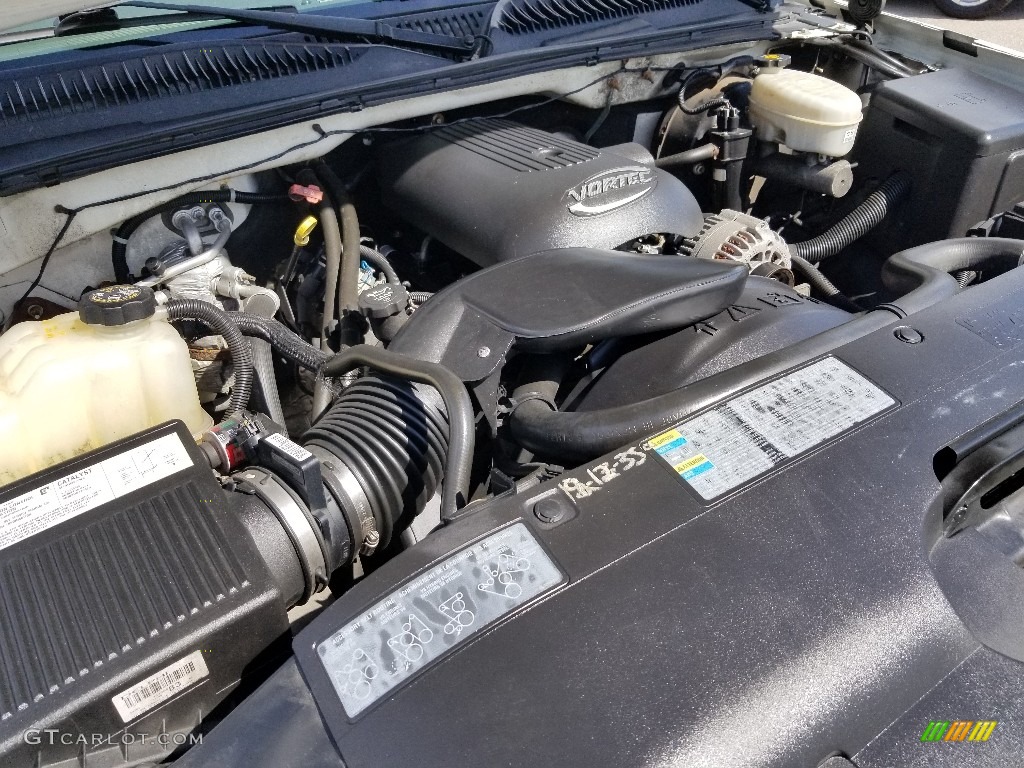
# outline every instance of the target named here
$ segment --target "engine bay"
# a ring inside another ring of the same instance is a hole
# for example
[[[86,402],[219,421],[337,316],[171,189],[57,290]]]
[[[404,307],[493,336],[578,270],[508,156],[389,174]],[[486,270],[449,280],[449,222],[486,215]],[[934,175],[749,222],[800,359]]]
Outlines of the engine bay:
[[[879,47],[847,24],[837,32],[704,50],[696,64],[659,56],[565,77],[582,86],[472,99],[343,130],[312,124],[335,145],[321,154],[317,141],[239,159],[237,172],[163,185],[172,157],[132,164],[117,189],[118,169],[1,199],[9,225],[34,230],[0,288],[0,593],[7,619],[0,631],[0,763],[13,766],[284,765],[295,756],[308,766],[557,764],[884,766],[894,755],[878,737],[930,694],[939,701],[972,664],[1008,664],[998,695],[1014,688],[1024,654],[1015,622],[1024,529],[1012,501],[1020,488],[1016,443],[1024,387],[1013,374],[1024,229],[1024,101],[1017,89],[966,69],[936,67]],[[178,734],[139,743],[26,740],[45,733]],[[32,195],[77,196],[43,211]],[[749,745],[757,721],[774,735]],[[1003,609],[977,610],[981,594]]]

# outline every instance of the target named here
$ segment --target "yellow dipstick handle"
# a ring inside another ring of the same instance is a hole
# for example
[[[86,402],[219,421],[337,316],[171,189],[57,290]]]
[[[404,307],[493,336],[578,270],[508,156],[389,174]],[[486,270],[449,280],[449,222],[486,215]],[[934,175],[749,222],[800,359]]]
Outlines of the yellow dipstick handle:
[[[293,240],[295,245],[300,247],[308,244],[312,232],[316,227],[318,223],[318,219],[314,216],[306,216],[296,229]]]

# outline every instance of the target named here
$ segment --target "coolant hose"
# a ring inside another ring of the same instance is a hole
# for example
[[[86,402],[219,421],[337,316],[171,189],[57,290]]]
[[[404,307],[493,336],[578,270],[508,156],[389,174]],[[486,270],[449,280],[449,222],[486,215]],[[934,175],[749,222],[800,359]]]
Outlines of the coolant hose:
[[[888,178],[882,184],[851,212],[823,233],[809,240],[789,245],[791,254],[814,264],[837,254],[845,248],[874,229],[909,192],[911,183],[910,175],[900,170]]]
[[[337,213],[331,204],[330,199],[326,195],[319,209],[319,217],[324,240],[325,264],[325,290],[320,339],[322,348],[329,349],[330,326],[336,316],[337,295],[339,276],[341,272],[342,246],[341,230]]]
[[[335,378],[361,366],[367,366],[379,372],[433,387],[441,397],[446,412],[448,425],[447,455],[445,459],[442,498],[442,515],[449,520],[468,500],[475,441],[473,406],[463,382],[453,373],[439,364],[422,361],[377,347],[359,345],[347,349],[331,358],[321,369],[323,376]],[[352,399],[349,393],[354,387],[364,382],[360,379],[340,396],[324,417],[310,431],[310,435],[318,434],[322,423],[329,420],[335,412]],[[372,460],[386,461],[388,457],[377,455]],[[391,438],[401,440],[403,435],[393,433]],[[408,473],[410,467],[405,467],[403,472]],[[397,475],[390,481],[397,482]]]
[[[668,170],[678,167],[684,167],[711,160],[716,157],[718,149],[714,144],[708,143],[670,155],[660,157],[655,160],[655,167]]]
[[[257,204],[284,203],[290,200],[286,194],[271,194],[240,192],[228,189],[217,190],[194,192],[184,194],[125,220],[116,231],[113,237],[111,256],[114,273],[118,283],[126,284],[133,282],[127,263],[127,247],[130,237],[141,224],[156,215],[188,206],[212,203],[225,203],[234,202],[248,205]]]
[[[320,162],[316,168],[316,173],[325,182],[336,207],[342,234],[342,247],[337,289],[338,293],[337,297],[340,311],[338,317],[344,324],[349,314],[359,314],[358,297],[361,250],[359,221],[352,198],[342,181],[326,163]],[[362,339],[342,338],[342,344],[353,344]]]
[[[165,306],[169,320],[197,320],[225,339],[232,361],[234,381],[229,401],[229,415],[236,414],[245,408],[250,398],[253,383],[254,367],[252,352],[246,339],[227,313],[211,303],[194,299],[176,299],[168,302]]]
[[[917,246],[892,255],[883,266],[881,275],[883,283],[888,290],[896,294],[904,293],[911,288],[917,288],[897,303],[904,312],[911,314],[933,304],[960,288],[958,281],[950,274],[965,270],[978,271],[986,269],[1004,271],[1018,267],[1024,259],[1024,240],[1005,238],[970,238],[951,239]]]
[[[516,404],[507,421],[513,438],[521,445],[539,455],[562,461],[587,461],[661,429],[671,427],[697,411],[730,396],[753,384],[815,359],[909,315],[925,309],[956,294],[960,288],[947,271],[985,266],[1015,266],[1024,251],[1024,241],[1001,239],[966,238],[919,246],[891,256],[883,267],[883,279],[888,288],[908,292],[899,299],[852,318],[847,322],[797,343],[660,396],[636,403],[597,411],[558,412],[545,397],[532,397]],[[534,381],[533,387],[540,394],[553,392],[553,388]]]
[[[259,338],[268,342],[275,351],[289,361],[306,370],[319,371],[331,356],[312,345],[278,321],[242,312],[232,312],[229,316],[244,335]]]
[[[276,378],[272,346],[269,342],[261,338],[253,338],[250,342],[253,358],[254,376],[265,406],[267,415],[287,432],[285,425],[285,417]]]

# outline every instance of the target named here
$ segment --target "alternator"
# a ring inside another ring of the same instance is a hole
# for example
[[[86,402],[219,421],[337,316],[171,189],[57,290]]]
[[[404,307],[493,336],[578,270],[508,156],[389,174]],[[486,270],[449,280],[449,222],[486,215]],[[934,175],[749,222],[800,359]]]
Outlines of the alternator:
[[[720,213],[706,215],[700,232],[693,238],[684,238],[682,253],[696,258],[730,260],[747,264],[753,274],[775,279],[792,286],[795,280],[791,267],[791,258],[788,246],[782,238],[770,228],[766,221],[734,210],[724,209]]]

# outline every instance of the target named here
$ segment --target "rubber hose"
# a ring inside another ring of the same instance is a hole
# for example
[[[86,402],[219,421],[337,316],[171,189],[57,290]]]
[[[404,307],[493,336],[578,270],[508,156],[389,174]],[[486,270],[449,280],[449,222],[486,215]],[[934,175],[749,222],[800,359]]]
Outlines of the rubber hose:
[[[717,154],[717,148],[714,144],[708,143],[694,148],[670,155],[658,158],[655,162],[656,168],[668,169],[688,166],[714,159]]]
[[[823,233],[807,241],[789,244],[791,254],[814,264],[837,254],[845,248],[874,229],[909,192],[911,184],[910,174],[900,171],[887,178],[882,184],[851,212]]]
[[[845,310],[855,312],[863,311],[860,307],[837,288],[817,267],[798,256],[791,254],[792,265],[810,285],[812,289],[823,295],[828,302]]]
[[[347,314],[352,313],[359,314],[358,297],[361,248],[359,220],[351,196],[345,186],[331,168],[322,162],[317,165],[317,174],[326,183],[337,209],[343,240],[340,271],[338,281],[339,320],[344,320]],[[362,339],[343,339],[342,343],[356,343]]]
[[[958,292],[956,281],[943,270],[917,260],[912,252],[924,249],[941,250],[945,243],[940,242],[889,257],[882,271],[888,284],[911,290],[901,298],[855,317],[848,322],[792,345],[660,396],[636,403],[597,411],[558,412],[541,398],[529,399],[515,407],[508,420],[512,436],[519,444],[537,454],[560,462],[589,460],[662,429],[673,426],[692,414],[767,378],[803,364],[950,297]],[[953,264],[962,268],[972,266],[960,259]],[[1019,256],[1023,242],[1014,242]],[[945,267],[949,262],[933,257]],[[986,239],[970,239],[980,244]]]
[[[366,376],[360,379],[345,390],[306,434],[303,442],[306,447],[317,447],[335,457],[355,479],[366,500],[381,538],[379,546],[386,548],[400,522],[418,514],[433,495],[444,474],[444,457],[450,452],[447,437],[449,429],[441,404],[430,402],[432,391],[402,378]]]
[[[397,284],[401,283],[397,273],[384,255],[366,245],[360,245],[360,252],[361,258],[377,268],[384,275],[387,283]]]
[[[448,442],[442,496],[442,515],[451,520],[468,499],[475,441],[473,406],[463,382],[453,373],[439,364],[422,361],[377,347],[359,345],[348,349],[331,358],[320,371],[326,377],[338,377],[360,366],[367,366],[380,372],[431,386],[440,394],[447,414],[448,428]],[[347,397],[347,389],[338,399],[329,412]]]
[[[1005,238],[958,238],[916,246],[895,254],[883,265],[881,276],[884,286],[893,293],[902,293],[912,286],[922,286],[915,292],[918,302],[929,305],[934,302],[926,290],[941,296],[961,289],[956,280],[949,273],[965,270],[978,271],[986,269],[1005,270],[1017,267],[1024,256],[1024,240]],[[908,296],[897,303],[909,314],[923,308],[912,304],[908,307]]]
[[[254,370],[253,355],[247,340],[228,314],[211,303],[194,299],[180,299],[170,301],[165,305],[169,320],[197,320],[225,339],[231,357],[234,375],[234,381],[228,407],[229,415],[233,415],[244,409],[248,403],[252,389]]]
[[[920,74],[903,65],[892,63],[887,55],[880,55],[878,50],[871,48],[866,49],[856,47],[843,41],[821,39],[823,40],[807,40],[806,43],[824,48],[837,49],[850,58],[874,69],[893,80]]]
[[[883,50],[861,39],[854,39],[847,42],[847,45],[855,49],[863,51],[874,57],[879,61],[886,63],[896,71],[904,71],[907,77],[925,73],[929,70],[912,67]]]
[[[112,265],[117,282],[124,284],[134,282],[127,263],[127,244],[131,236],[140,225],[154,216],[183,207],[200,204],[234,202],[250,205],[289,202],[287,194],[271,194],[238,192],[228,189],[186,193],[156,207],[136,215],[124,221],[115,232],[112,247]]]
[[[277,382],[271,344],[266,340],[259,338],[254,338],[249,342],[252,351],[255,382],[258,386],[263,399],[267,415],[283,429],[286,435],[285,418]]]
[[[312,345],[278,321],[242,312],[232,312],[229,316],[245,336],[256,336],[270,343],[271,347],[284,358],[306,370],[319,371],[331,356]]]
[[[320,339],[322,348],[329,349],[330,326],[336,315],[336,306],[339,277],[341,273],[342,247],[341,231],[338,216],[326,195],[319,211],[319,215],[324,241],[325,256],[326,260],[324,305],[322,318]]]

